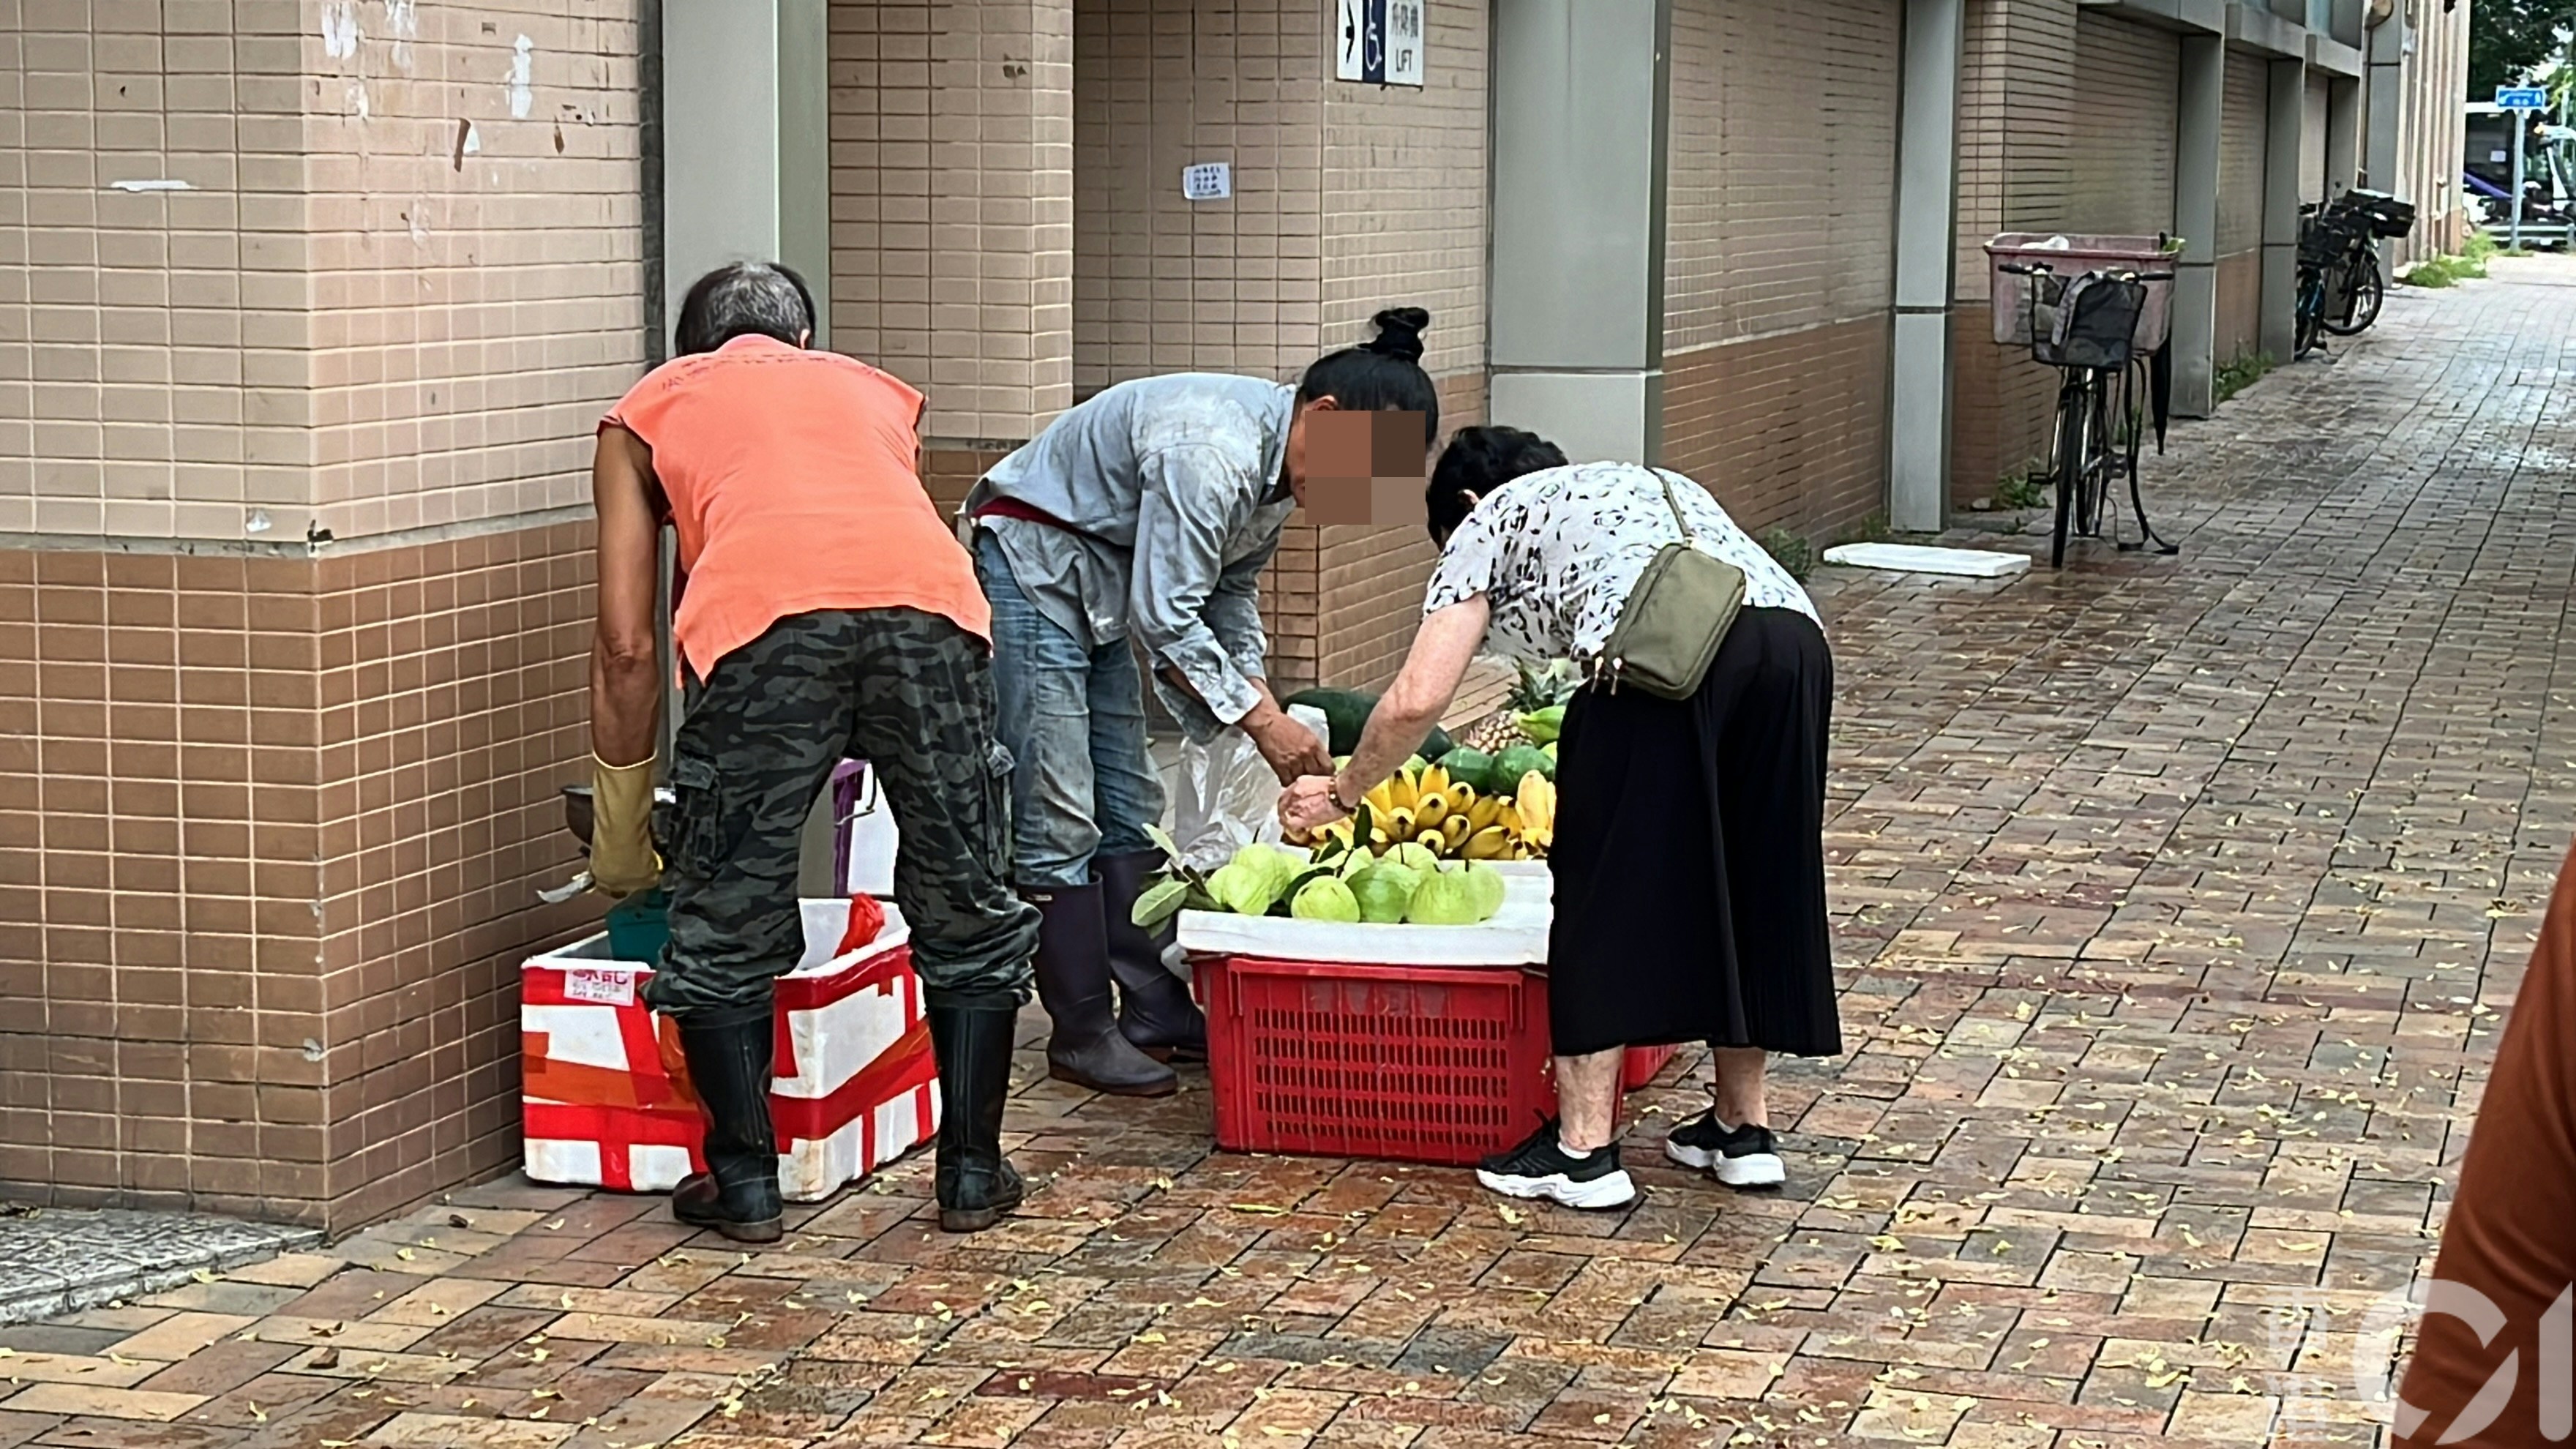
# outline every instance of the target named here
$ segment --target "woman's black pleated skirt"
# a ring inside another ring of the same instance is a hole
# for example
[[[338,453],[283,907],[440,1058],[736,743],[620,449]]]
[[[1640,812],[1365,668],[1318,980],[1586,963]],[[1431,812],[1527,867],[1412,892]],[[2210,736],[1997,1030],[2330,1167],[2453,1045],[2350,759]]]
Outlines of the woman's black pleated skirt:
[[[1831,968],[1822,835],[1833,666],[1823,631],[1800,611],[1749,607],[1739,613],[1695,697],[1673,702],[1632,690],[1581,692],[1568,708],[1560,746],[1549,995],[1554,1052],[1576,1056],[1615,1047],[1696,1041],[1799,1055],[1837,1055],[1842,1049]]]

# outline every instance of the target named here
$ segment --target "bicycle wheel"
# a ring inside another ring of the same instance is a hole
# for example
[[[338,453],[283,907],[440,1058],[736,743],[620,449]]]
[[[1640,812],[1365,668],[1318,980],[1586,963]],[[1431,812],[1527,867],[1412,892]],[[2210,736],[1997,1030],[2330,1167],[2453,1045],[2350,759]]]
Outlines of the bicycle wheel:
[[[2385,300],[2385,282],[2377,257],[2376,248],[2362,250],[2359,262],[2348,271],[2346,304],[2337,310],[2341,320],[2328,319],[2323,321],[2324,331],[2339,336],[2355,336],[2371,327],[2379,316]]]
[[[2089,375],[2080,417],[2083,442],[2080,454],[2082,461],[2075,493],[2075,531],[2080,537],[2099,537],[2103,515],[2104,473],[2113,448],[2108,419],[2109,384],[2099,373]]]
[[[2316,350],[2323,337],[2324,285],[2322,273],[2311,271],[2302,276],[2297,298],[2294,335],[2294,358],[2303,359]]]
[[[2123,473],[2129,440],[2123,433],[2121,400],[2125,382],[2115,382],[2115,377],[2125,379],[2124,374],[2098,374],[2093,385],[2087,479],[2087,498],[2079,513],[2085,537],[2102,537],[2114,520],[2114,484]]]
[[[2080,375],[2070,373],[2060,384],[2056,422],[2056,460],[2057,503],[2053,525],[2051,568],[2063,566],[2071,512],[2074,508],[2083,469],[2086,425],[2085,384],[2077,379]]]

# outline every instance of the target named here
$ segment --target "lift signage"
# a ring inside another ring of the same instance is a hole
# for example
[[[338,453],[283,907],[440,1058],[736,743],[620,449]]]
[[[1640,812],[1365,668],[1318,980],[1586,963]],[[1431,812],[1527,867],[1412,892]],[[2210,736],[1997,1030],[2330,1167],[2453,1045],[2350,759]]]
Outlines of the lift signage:
[[[1338,80],[1384,85],[1424,86],[1424,16],[1427,0],[1338,0],[1334,39]]]

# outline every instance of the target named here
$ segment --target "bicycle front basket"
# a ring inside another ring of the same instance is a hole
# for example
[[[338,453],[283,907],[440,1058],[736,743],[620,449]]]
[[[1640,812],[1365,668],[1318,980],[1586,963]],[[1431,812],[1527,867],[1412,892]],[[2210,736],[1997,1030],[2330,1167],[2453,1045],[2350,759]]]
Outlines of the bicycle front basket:
[[[2091,271],[2066,283],[2051,309],[2054,317],[2043,315],[2046,332],[2034,331],[2033,358],[2043,365],[2101,370],[2127,367],[2131,360],[2137,324],[2147,296],[2146,284],[2133,275]]]

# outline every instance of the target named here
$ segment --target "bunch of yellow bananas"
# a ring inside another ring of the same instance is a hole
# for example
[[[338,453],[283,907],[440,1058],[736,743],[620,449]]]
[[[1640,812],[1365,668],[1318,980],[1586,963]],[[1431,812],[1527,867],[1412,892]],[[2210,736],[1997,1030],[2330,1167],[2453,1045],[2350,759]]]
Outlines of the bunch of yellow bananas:
[[[1538,771],[1532,771],[1524,776],[1517,787],[1514,803],[1519,822],[1519,842],[1529,853],[1543,856],[1552,844],[1557,801],[1555,785]]]
[[[1356,843],[1357,816],[1337,821],[1317,833],[1320,842],[1347,850],[1359,843],[1378,853],[1405,843],[1419,844],[1441,857],[1485,861],[1526,859],[1543,854],[1553,831],[1554,789],[1534,771],[1521,785],[1525,792],[1535,781],[1543,795],[1546,825],[1534,840],[1527,829],[1528,810],[1509,798],[1479,795],[1464,782],[1453,782],[1438,764],[1407,769],[1370,790],[1364,797],[1370,832],[1368,841]]]

